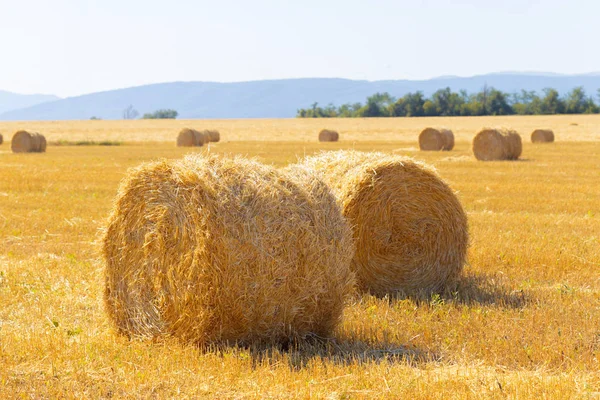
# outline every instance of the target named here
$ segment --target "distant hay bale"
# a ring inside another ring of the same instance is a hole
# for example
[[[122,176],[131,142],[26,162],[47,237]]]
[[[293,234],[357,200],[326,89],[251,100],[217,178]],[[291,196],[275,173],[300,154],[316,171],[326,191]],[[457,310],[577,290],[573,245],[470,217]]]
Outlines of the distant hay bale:
[[[484,128],[477,134],[473,140],[473,151],[477,160],[485,161],[498,160],[515,160],[519,158],[522,152],[522,143],[520,135],[514,130],[506,128]]]
[[[427,127],[419,134],[419,145],[421,150],[426,151],[439,151],[443,150],[448,151],[452,150],[454,146],[454,135],[451,130],[443,128],[435,128]]]
[[[179,133],[177,139],[177,146],[180,147],[189,147],[196,146],[196,139],[195,135],[194,130],[187,128],[183,128]]]
[[[205,132],[207,132],[209,136],[210,142],[219,142],[220,140],[220,135],[219,131],[215,130],[208,130]]]
[[[105,262],[105,306],[111,321],[118,331],[126,336],[154,338],[174,337],[186,342],[202,344],[213,342],[283,342],[312,333],[327,337],[341,319],[343,307],[353,288],[354,275],[349,268],[353,250],[351,229],[343,217],[329,188],[322,182],[300,168],[279,171],[251,160],[220,158],[215,156],[201,157],[197,155],[180,160],[149,163],[131,171],[122,183],[103,240],[103,254]]]
[[[356,252],[351,267],[356,273],[359,288],[377,295],[393,294],[397,292],[412,293],[423,291],[429,292],[440,290],[460,275],[465,262],[468,240],[467,217],[457,197],[448,185],[429,167],[410,158],[377,153],[364,153],[352,151],[335,151],[307,158],[301,164],[310,170],[318,172],[333,191],[344,214],[353,228]]]
[[[11,148],[14,153],[37,152],[46,152],[46,140],[44,136],[38,133],[21,130],[14,134],[11,140]]]
[[[547,143],[554,142],[555,136],[554,138],[554,133],[552,130],[548,129],[537,129],[533,131],[531,135],[531,139],[532,143]]]
[[[198,146],[202,146],[210,142],[210,139],[207,131],[200,131],[194,130],[195,145]]]
[[[322,129],[319,134],[318,139],[321,142],[337,142],[339,139],[339,133],[336,131],[326,129]]]
[[[185,128],[180,131],[180,132],[177,138],[177,147],[187,147],[202,146],[209,141],[207,136],[205,132],[201,132],[193,129]]]
[[[3,142],[3,137],[1,133],[0,136],[0,146]]]

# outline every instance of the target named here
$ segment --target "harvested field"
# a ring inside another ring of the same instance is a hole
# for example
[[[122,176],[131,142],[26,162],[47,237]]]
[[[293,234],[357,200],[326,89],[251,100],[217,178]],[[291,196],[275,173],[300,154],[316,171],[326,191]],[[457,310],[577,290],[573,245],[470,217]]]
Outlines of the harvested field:
[[[329,338],[313,337],[288,346],[189,346],[170,339],[155,343],[115,335],[103,306],[104,287],[101,236],[120,183],[129,168],[144,162],[179,159],[188,154],[222,154],[251,156],[276,167],[284,167],[321,151],[324,145],[315,138],[324,121],[272,120],[196,121],[197,125],[220,130],[222,141],[201,147],[175,147],[175,136],[191,121],[99,121],[27,123],[27,129],[45,133],[49,148],[45,155],[13,154],[8,144],[22,123],[0,122],[6,144],[0,147],[0,394],[0,398],[328,398],[489,398],[552,399],[597,398],[600,390],[598,371],[600,352],[600,163],[600,116],[593,115],[549,117],[354,119],[332,121],[332,128],[344,133],[343,141],[327,144],[333,150],[379,151],[390,155],[409,156],[432,165],[456,193],[467,215],[471,241],[462,277],[454,289],[428,295],[379,297],[365,294],[355,296],[345,311],[342,322]],[[476,162],[471,149],[472,138],[483,126],[510,126],[527,136],[537,127],[547,127],[557,133],[557,141],[551,145],[535,145],[524,135],[521,162]],[[420,152],[416,135],[426,125],[443,125],[453,130],[456,142],[452,152]],[[122,141],[120,146],[52,146],[58,141]]]

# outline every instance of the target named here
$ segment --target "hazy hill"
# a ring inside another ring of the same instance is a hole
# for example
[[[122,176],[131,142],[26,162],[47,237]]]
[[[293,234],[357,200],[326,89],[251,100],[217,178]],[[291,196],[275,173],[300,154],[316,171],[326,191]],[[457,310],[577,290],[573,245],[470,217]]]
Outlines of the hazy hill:
[[[456,91],[463,89],[469,92],[479,91],[485,84],[510,93],[523,89],[541,92],[543,88],[550,87],[557,89],[561,93],[565,93],[577,86],[583,86],[589,95],[595,95],[600,86],[600,74],[570,75],[519,73],[499,73],[472,77],[444,77],[419,81],[402,80],[386,81],[361,81],[331,78],[313,78],[257,81],[232,83],[188,82],[162,83],[96,93],[48,102],[0,114],[0,120],[49,120],[88,119],[93,116],[105,119],[120,119],[126,106],[133,105],[141,114],[163,108],[177,109],[180,118],[273,118],[294,117],[298,108],[307,108],[314,102],[324,105],[331,103],[338,105],[350,102],[364,102],[366,97],[378,92],[386,91],[396,97],[421,89],[428,96],[438,89],[448,87]]]
[[[15,110],[33,106],[44,102],[51,101],[59,100],[60,98],[56,96],[52,95],[43,95],[39,94],[27,95],[19,94],[0,90],[0,114],[11,110]]]

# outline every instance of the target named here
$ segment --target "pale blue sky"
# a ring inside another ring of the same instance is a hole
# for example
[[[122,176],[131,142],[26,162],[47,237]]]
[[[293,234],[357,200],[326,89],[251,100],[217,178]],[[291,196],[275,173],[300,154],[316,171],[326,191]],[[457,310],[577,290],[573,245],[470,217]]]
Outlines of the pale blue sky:
[[[581,73],[600,71],[600,53],[597,48],[600,35],[600,1],[594,0],[420,0],[308,0],[292,2],[269,0],[236,1],[150,0],[0,0],[0,89],[23,93],[49,93],[65,96],[166,81],[218,81],[222,82],[303,77],[337,77],[372,80],[391,79],[422,79],[445,75],[467,76],[500,71],[548,71],[560,73]]]

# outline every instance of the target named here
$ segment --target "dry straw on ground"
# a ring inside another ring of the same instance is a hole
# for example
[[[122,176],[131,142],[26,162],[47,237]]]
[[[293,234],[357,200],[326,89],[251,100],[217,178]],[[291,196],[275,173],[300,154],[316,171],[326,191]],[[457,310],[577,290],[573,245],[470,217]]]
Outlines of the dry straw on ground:
[[[427,127],[419,134],[419,146],[421,150],[428,151],[439,151],[444,150],[449,151],[454,148],[454,135],[451,130],[444,128],[435,128]]]
[[[532,143],[547,143],[554,142],[555,137],[553,131],[549,129],[537,129],[533,131],[531,135],[531,139]]]
[[[502,128],[484,128],[477,134],[473,140],[473,152],[476,158],[481,161],[504,160],[515,160],[519,158],[522,152],[522,143],[520,135],[514,129]]]
[[[209,141],[205,133],[193,129],[185,128],[180,131],[180,132],[177,138],[177,146],[182,147],[187,147],[202,146]]]
[[[351,229],[343,217],[331,192],[326,185],[299,167],[284,173],[250,160],[195,156],[175,161],[162,161],[143,165],[129,173],[121,185],[103,241],[103,253],[105,261],[105,305],[111,321],[119,332],[130,337],[175,337],[185,342],[199,343],[222,342],[269,342],[286,341],[312,333],[322,336],[328,336],[340,320],[345,301],[352,292],[355,277],[350,268],[353,250]]]
[[[213,142],[219,142],[220,140],[220,135],[219,131],[215,130],[206,130],[206,135],[207,133],[210,140],[208,141]]]
[[[352,151],[336,151],[323,153],[306,159],[300,164],[319,174],[332,189],[344,214],[352,225],[356,248],[352,266],[357,275],[358,284],[361,289],[379,295],[400,292],[408,293],[441,290],[461,273],[465,260],[468,243],[467,217],[457,197],[448,185],[430,168],[410,158],[377,153],[364,153]]]
[[[339,133],[336,131],[326,129],[322,129],[319,134],[318,139],[321,142],[337,142],[339,139]]]
[[[47,144],[44,136],[38,133],[21,130],[14,134],[11,140],[11,148],[14,153],[35,152],[45,152]]]

